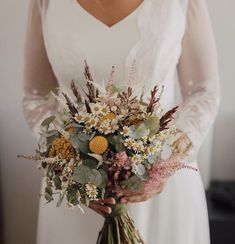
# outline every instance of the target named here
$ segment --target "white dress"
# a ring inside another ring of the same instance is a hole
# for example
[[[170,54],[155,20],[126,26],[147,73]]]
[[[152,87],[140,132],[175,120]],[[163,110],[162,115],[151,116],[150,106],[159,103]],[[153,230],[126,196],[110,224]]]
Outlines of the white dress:
[[[110,28],[87,12],[76,0],[31,0],[29,11],[25,46],[24,95],[22,101],[25,117],[37,141],[41,120],[51,114],[56,113],[59,107],[58,103],[48,92],[58,86],[69,93],[69,84],[72,79],[78,82],[80,89],[84,88],[83,68],[85,58],[90,68],[96,81],[101,82],[109,76],[112,64],[115,66],[114,81],[122,86],[130,84],[134,87],[136,93],[140,93],[144,84],[146,97],[154,85],[159,84],[165,87],[162,103],[166,109],[177,104],[181,105],[176,117],[176,126],[186,132],[193,143],[193,149],[187,159],[189,163],[197,167],[197,153],[210,127],[213,123],[217,113],[220,100],[219,77],[218,73],[216,47],[205,0],[145,0],[129,15]],[[146,244],[210,244],[207,209],[204,191],[200,174],[193,171],[181,170],[171,177],[162,193],[147,201],[128,205],[131,214]],[[82,214],[79,209],[69,210],[64,207],[56,208],[53,204],[45,205],[43,198],[40,202],[38,225],[37,244],[94,244],[104,219],[88,208],[84,207],[86,214]],[[176,97],[178,86],[181,96],[181,101]]]

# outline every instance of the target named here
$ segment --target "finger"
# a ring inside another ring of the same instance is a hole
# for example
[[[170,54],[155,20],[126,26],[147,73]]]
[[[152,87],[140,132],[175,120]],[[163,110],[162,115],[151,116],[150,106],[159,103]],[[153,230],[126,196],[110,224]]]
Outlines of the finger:
[[[111,204],[113,205],[117,203],[116,202],[115,198],[111,197],[107,197],[107,198],[97,200],[96,202],[98,203]]]
[[[102,215],[104,218],[104,213],[100,210],[93,206],[88,207],[100,215]]]
[[[93,209],[99,210],[103,212],[103,213],[107,213],[110,214],[112,210],[111,207],[104,205],[92,202],[90,202],[89,207],[91,207]]]

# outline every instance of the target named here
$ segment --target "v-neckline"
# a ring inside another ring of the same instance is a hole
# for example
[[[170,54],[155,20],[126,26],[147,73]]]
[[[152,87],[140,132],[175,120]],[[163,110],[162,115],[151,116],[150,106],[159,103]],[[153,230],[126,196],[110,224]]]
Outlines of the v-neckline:
[[[111,30],[120,25],[126,21],[132,16],[138,12],[143,6],[147,0],[143,0],[138,6],[127,15],[115,23],[113,25],[109,26],[99,19],[86,10],[77,0],[73,0],[75,4],[80,10],[90,18],[94,20],[96,22],[100,24],[106,28],[106,29]]]

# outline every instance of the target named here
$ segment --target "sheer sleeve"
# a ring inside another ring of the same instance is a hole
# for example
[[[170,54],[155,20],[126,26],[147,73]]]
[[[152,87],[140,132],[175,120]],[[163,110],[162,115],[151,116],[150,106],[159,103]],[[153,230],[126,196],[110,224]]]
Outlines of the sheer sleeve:
[[[26,120],[28,124],[31,129],[34,139],[39,140],[40,137],[39,134],[41,122],[47,117],[55,113],[59,107],[57,101],[54,97],[50,92],[51,90],[58,95],[58,89],[56,89],[58,86],[57,80],[54,74],[48,59],[44,43],[41,19],[41,8],[39,0],[31,0],[29,7],[28,14],[26,32],[25,38],[24,55],[24,64],[23,87],[23,93],[22,104],[23,110]]]
[[[186,30],[182,42],[182,53],[178,65],[178,72],[180,88],[182,96],[182,103],[178,111],[178,114],[176,118],[176,127],[187,133],[188,137],[192,143],[192,149],[189,156],[191,160],[195,160],[198,152],[206,136],[216,117],[220,101],[220,89],[218,68],[217,59],[217,51],[210,19],[205,0],[189,0],[187,10]]]

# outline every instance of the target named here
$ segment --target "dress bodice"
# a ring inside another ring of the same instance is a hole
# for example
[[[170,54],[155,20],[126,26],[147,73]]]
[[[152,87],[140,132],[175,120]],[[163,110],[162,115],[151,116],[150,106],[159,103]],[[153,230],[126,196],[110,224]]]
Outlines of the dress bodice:
[[[85,58],[91,69],[93,77],[98,83],[101,81],[107,81],[111,71],[111,67],[114,66],[115,70],[112,81],[119,84],[124,82],[125,59],[130,49],[136,44],[139,39],[139,35],[137,25],[137,15],[142,5],[141,3],[134,11],[117,23],[110,27],[100,21],[89,13],[75,0],[72,5],[70,2],[65,3],[71,5],[68,7],[74,8],[74,11],[77,18],[74,19],[73,31],[78,33],[76,34],[77,39],[76,41],[79,46],[79,50],[84,54],[77,58],[81,61],[81,57]],[[72,74],[75,75],[82,75],[80,74]]]
[[[185,19],[183,9],[179,1],[174,1],[144,0],[132,13],[112,27],[108,27],[99,21],[83,9],[76,0],[50,0],[46,10],[43,24],[44,36],[48,55],[54,71],[61,86],[66,86],[71,79],[77,80],[82,88],[85,83],[83,75],[84,61],[86,58],[97,83],[107,79],[111,71],[111,66],[115,65],[114,81],[119,84],[126,85],[130,82],[130,77],[132,77],[132,86],[135,87],[136,93],[140,93],[145,85],[146,95],[158,83],[168,87],[165,95],[171,98],[165,105],[172,106],[174,99],[174,75],[181,49],[181,41],[184,30]],[[132,76],[134,61],[135,62],[136,78]],[[161,27],[163,21],[164,23],[164,29]],[[170,1],[172,6],[167,6]]]

